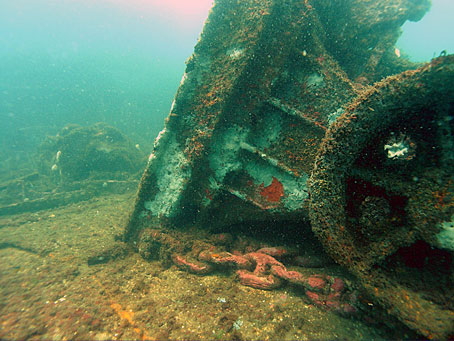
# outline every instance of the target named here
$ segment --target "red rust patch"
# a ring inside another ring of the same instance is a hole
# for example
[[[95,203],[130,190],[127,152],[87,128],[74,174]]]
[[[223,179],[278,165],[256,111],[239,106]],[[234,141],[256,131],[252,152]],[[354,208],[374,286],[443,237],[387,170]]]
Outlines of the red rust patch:
[[[213,197],[209,189],[205,189],[206,198],[208,198],[211,202],[213,199]]]
[[[265,187],[261,190],[260,195],[265,198],[268,202],[279,202],[282,196],[284,195],[283,184],[280,182],[273,176],[273,178],[272,182],[269,186]]]

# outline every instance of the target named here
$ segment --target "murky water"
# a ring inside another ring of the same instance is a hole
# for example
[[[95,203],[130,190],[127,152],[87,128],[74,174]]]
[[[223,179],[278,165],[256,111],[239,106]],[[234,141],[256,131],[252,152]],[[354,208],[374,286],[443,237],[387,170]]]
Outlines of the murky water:
[[[179,1],[68,0],[61,2],[20,0],[0,3],[0,142],[0,339],[250,339],[392,339],[445,338],[454,336],[454,308],[451,300],[454,277],[453,244],[453,135],[452,22],[454,8],[449,0],[423,1],[332,1],[218,0],[199,40],[199,36],[212,4],[210,0]],[[429,67],[377,83],[384,78],[418,68],[438,56]],[[344,182],[324,176],[320,169],[337,172]],[[349,157],[339,144],[354,141],[346,150],[359,156]],[[362,124],[362,104],[372,119]],[[338,157],[338,167],[333,170],[330,161]],[[427,95],[427,106],[417,104]]]

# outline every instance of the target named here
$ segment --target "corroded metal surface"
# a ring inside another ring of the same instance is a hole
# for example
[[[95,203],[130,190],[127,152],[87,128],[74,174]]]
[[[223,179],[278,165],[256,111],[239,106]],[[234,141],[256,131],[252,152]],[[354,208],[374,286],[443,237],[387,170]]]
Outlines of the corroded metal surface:
[[[454,104],[454,56],[435,59],[423,68],[391,77],[379,83],[355,101],[329,131],[322,145],[310,183],[312,200],[310,214],[314,230],[331,256],[358,276],[376,299],[406,324],[428,337],[445,339],[454,334],[454,307],[452,299],[454,292],[454,232],[453,228],[454,208],[454,128],[453,124]]]
[[[219,0],[215,4],[192,56],[188,61],[186,70],[164,129],[157,139],[141,184],[134,211],[126,233],[126,240],[136,240],[143,224],[150,225],[150,221],[169,222],[179,226],[197,223],[224,225],[249,219],[267,220],[272,219],[306,219],[308,208],[308,193],[306,185],[319,144],[329,126],[343,111],[343,107],[355,97],[368,83],[393,71],[381,69],[368,79],[364,73],[371,57],[378,62],[393,53],[387,49],[373,50],[370,45],[388,45],[397,39],[399,26],[418,11],[424,13],[428,2],[401,1],[400,6],[388,11],[386,19],[378,14],[381,7],[367,13],[370,20],[375,12],[374,23],[358,20],[363,5],[361,1],[347,1],[341,11],[336,1],[329,6],[325,3],[316,1],[245,1]],[[359,33],[367,41],[357,45],[355,54],[347,53]],[[393,23],[379,35],[372,36],[370,29],[385,24]],[[342,23],[343,31],[334,35],[331,24],[334,19]],[[387,65],[399,68],[405,68],[391,60]],[[354,73],[351,63],[359,65]]]
[[[312,220],[315,231],[332,257],[356,274],[376,300],[409,327],[428,337],[448,337],[454,320],[452,303],[443,304],[452,293],[452,251],[448,251],[453,208],[452,153],[452,57],[434,60],[431,64],[415,71],[402,72],[418,66],[397,57],[393,48],[405,20],[419,20],[429,7],[429,1],[392,0],[373,1],[219,0],[215,4],[187,67],[164,128],[157,138],[140,186],[133,212],[123,238],[137,248],[147,250],[154,246],[150,234],[155,228],[199,226],[207,230],[251,220],[272,222]],[[173,260],[175,264],[195,270],[199,266],[180,257]],[[406,280],[418,272],[418,267],[423,265],[423,279],[416,277],[419,286]],[[429,262],[440,273],[430,279],[430,268],[424,268],[424,262]],[[423,249],[415,263],[407,256]],[[325,139],[318,161],[314,163],[323,139]],[[306,183],[313,172],[310,193]],[[387,80],[373,84],[384,77],[398,73]],[[437,237],[445,227],[448,232]]]

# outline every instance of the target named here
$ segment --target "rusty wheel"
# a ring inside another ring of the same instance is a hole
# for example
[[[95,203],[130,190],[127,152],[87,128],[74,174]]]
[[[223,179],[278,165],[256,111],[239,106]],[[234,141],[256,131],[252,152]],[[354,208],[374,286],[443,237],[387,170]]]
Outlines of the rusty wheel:
[[[321,147],[310,182],[311,204],[310,215],[314,231],[334,259],[357,275],[365,287],[376,300],[404,323],[427,337],[448,338],[454,335],[454,201],[454,55],[436,59],[422,68],[387,78],[359,97],[329,130]]]

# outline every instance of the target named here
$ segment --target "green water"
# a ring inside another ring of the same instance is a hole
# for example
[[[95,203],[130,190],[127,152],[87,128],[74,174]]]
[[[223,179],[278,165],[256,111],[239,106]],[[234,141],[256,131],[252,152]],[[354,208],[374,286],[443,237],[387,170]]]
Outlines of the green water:
[[[380,325],[343,317],[318,309],[304,298],[302,293],[289,287],[278,291],[260,291],[242,287],[230,272],[200,278],[154,261],[148,262],[133,252],[124,258],[114,238],[122,233],[133,204],[138,183],[155,138],[162,129],[185,69],[185,61],[192,54],[212,1],[182,0],[143,1],[97,0],[39,0],[0,0],[0,208],[9,206],[11,210],[0,211],[0,278],[1,338],[27,339],[36,338],[126,339],[152,337],[156,339],[174,338],[211,339],[239,338],[310,339],[370,339],[414,336],[407,329],[392,331]],[[432,9],[420,22],[403,24],[403,33],[396,45],[396,53],[415,62],[422,62],[445,53],[453,53],[454,7],[452,0],[433,0]],[[105,170],[96,162],[76,169],[99,168],[101,175],[92,176],[88,170],[72,183],[65,176],[64,160],[72,160],[77,156],[84,160],[84,153],[103,155],[93,160],[101,160],[115,172],[103,178]],[[138,154],[133,158],[112,160],[112,147],[118,147],[116,156]],[[342,268],[333,266],[331,276],[349,276]],[[127,162],[137,163],[127,175],[119,165]],[[119,260],[103,266],[104,254]],[[70,130],[79,141],[68,141],[63,138]],[[41,194],[47,203],[39,202]],[[311,79],[322,79],[316,74]]]

